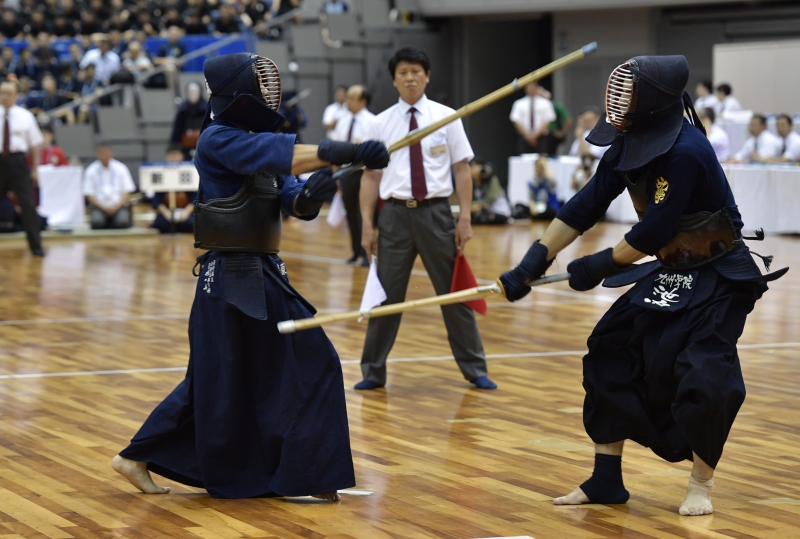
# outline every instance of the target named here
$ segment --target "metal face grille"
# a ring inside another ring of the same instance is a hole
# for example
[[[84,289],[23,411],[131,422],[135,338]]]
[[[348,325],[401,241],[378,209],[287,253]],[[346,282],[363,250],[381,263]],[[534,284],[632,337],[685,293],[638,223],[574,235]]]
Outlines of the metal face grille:
[[[617,67],[612,73],[609,78],[606,95],[606,110],[608,122],[615,126],[618,129],[622,129],[630,123],[624,116],[630,111],[632,105],[633,97],[634,78],[632,73],[625,68],[629,67],[631,63],[626,63]]]
[[[281,99],[281,87],[280,76],[276,64],[270,59],[263,57],[259,57],[254,64],[254,71],[258,81],[262,96],[265,100],[267,105],[275,111],[279,110]]]

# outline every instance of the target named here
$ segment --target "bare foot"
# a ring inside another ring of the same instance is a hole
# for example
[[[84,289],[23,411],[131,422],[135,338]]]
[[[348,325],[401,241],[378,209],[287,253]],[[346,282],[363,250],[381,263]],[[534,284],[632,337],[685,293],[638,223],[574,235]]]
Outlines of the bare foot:
[[[713,509],[711,501],[711,491],[714,485],[713,477],[706,481],[701,481],[694,478],[694,476],[690,476],[686,498],[679,509],[679,514],[685,516],[707,515],[712,513]]]
[[[341,497],[337,491],[328,493],[315,495],[312,496],[312,497],[324,500],[331,501],[340,501]]]
[[[585,494],[580,488],[577,488],[569,494],[565,496],[554,498],[553,503],[556,505],[577,505],[591,502]]]
[[[112,460],[112,468],[127,479],[136,487],[145,493],[152,494],[164,494],[170,491],[170,487],[161,487],[155,484],[147,468],[146,463],[130,460],[117,455]]]

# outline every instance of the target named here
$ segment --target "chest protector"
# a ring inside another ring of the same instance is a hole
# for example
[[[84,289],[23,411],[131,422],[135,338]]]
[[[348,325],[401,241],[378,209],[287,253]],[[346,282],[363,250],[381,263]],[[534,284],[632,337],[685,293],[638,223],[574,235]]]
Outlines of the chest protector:
[[[741,234],[735,227],[727,210],[724,208],[714,213],[706,211],[681,215],[674,237],[655,255],[662,266],[670,269],[683,270],[701,267],[739,248],[742,244]],[[649,172],[634,183],[625,174],[625,182],[640,221],[643,219],[648,207],[648,198],[647,187],[653,180],[653,175]]]
[[[194,213],[194,222],[195,248],[217,251],[233,251],[275,254],[279,252],[282,224],[278,177],[273,174],[263,173],[247,176],[238,192],[231,197],[214,199],[196,203]]]

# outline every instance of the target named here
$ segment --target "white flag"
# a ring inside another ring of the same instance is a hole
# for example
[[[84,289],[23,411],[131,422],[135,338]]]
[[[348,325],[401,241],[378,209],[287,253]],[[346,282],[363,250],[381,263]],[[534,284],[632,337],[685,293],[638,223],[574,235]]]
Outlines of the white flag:
[[[364,318],[369,318],[368,314],[370,310],[384,302],[388,298],[378,278],[376,257],[373,255],[370,264],[369,271],[361,303],[360,310],[362,317],[359,321]]]
[[[332,227],[337,228],[344,221],[346,213],[344,205],[341,191],[337,191],[332,201],[327,217],[327,223]]]

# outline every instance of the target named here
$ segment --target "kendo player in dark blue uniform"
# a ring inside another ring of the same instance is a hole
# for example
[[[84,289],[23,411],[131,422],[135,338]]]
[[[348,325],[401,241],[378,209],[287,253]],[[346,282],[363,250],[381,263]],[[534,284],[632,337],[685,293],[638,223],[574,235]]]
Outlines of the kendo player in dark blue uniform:
[[[602,217],[611,202],[627,188],[641,219],[617,246],[569,263],[570,287],[581,292],[601,284],[611,288],[636,283],[601,319],[588,340],[588,354],[583,358],[584,425],[596,449],[594,475],[572,493],[554,500],[557,505],[588,503],[625,503],[630,496],[622,481],[621,457],[626,438],[650,448],[667,462],[694,461],[687,494],[678,512],[682,515],[710,514],[712,510],[710,494],[714,473],[735,417],[746,395],[736,345],[748,315],[767,288],[766,282],[782,276],[787,269],[762,276],[742,238],[743,223],[729,185],[684,88],[689,76],[688,64],[683,56],[640,56],[616,68],[608,81],[606,112],[586,140],[598,146],[610,146],[591,181],[562,208],[541,239],[534,243],[519,265],[499,278],[509,301],[519,300],[531,290],[525,283],[544,274],[557,254]],[[631,265],[647,255],[656,255],[657,261]],[[683,119],[686,110],[693,122]]]
[[[388,150],[377,140],[357,144],[323,141],[317,146],[295,145],[295,135],[273,133],[285,121],[277,112],[280,101],[280,77],[273,62],[255,55],[240,53],[208,59],[203,69],[211,94],[209,111],[197,146],[195,161],[200,177],[200,190],[195,212],[195,246],[209,251],[198,259],[200,273],[189,323],[190,357],[186,378],[151,414],[127,448],[112,460],[112,466],[145,493],[163,493],[169,490],[153,483],[149,470],[183,484],[206,489],[213,498],[310,495],[329,500],[339,500],[337,490],[355,486],[342,374],[338,355],[321,328],[286,337],[277,331],[277,321],[311,317],[316,310],[290,285],[283,262],[278,256],[283,212],[310,221],[337,189],[329,165],[359,162],[378,170],[388,164]],[[320,169],[304,185],[290,175]]]

